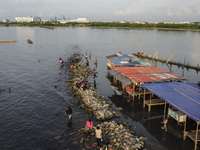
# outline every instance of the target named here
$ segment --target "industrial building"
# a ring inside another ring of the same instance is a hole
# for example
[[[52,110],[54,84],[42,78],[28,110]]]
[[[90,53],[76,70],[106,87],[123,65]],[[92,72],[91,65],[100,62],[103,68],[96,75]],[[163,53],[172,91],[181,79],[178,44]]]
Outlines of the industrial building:
[[[84,23],[90,23],[88,22],[90,21],[85,18],[76,18],[78,19],[66,20],[59,20],[57,21],[63,24],[70,22]]]
[[[41,22],[41,18],[39,17],[15,17],[15,22]]]

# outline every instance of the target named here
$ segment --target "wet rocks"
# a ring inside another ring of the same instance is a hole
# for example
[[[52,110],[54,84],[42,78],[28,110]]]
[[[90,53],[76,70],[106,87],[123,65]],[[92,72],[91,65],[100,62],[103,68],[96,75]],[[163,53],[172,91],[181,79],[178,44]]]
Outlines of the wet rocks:
[[[127,128],[127,124],[122,122],[120,122],[116,123],[115,121],[109,122],[106,121],[102,123],[97,125],[98,126],[101,128],[103,135],[104,143],[106,140],[109,144],[108,145],[109,148],[115,149],[134,150],[138,149],[139,150],[144,149],[144,145],[145,139],[144,137],[138,137],[131,131],[134,129]],[[95,128],[83,128],[78,131],[79,132],[85,135],[85,136],[81,138],[79,142],[85,145],[83,146],[87,149],[91,149],[93,145],[96,145],[96,142],[94,134],[95,132]],[[78,142],[73,142],[76,143]]]
[[[106,122],[99,123],[98,126],[102,129],[104,139],[108,139],[109,143],[107,148],[116,149],[135,150],[139,150],[144,149],[145,137],[139,137],[135,136],[135,132],[133,128],[132,130],[130,125],[121,121],[117,123],[115,121],[105,121],[112,118],[119,116],[115,110],[113,109],[112,104],[109,100],[102,96],[97,92],[90,87],[84,88],[80,86],[77,86],[77,83],[84,83],[88,84],[86,80],[88,77],[92,76],[93,72],[85,65],[82,62],[78,63],[75,62],[76,60],[72,58],[70,65],[70,71],[69,73],[70,79],[64,81],[73,89],[72,95],[76,97],[80,100],[80,107],[86,111],[91,112],[97,120],[102,120]],[[92,149],[93,146],[97,144],[95,138],[95,128],[83,128],[75,132],[71,132],[68,136],[77,136],[73,144],[79,144],[82,149]],[[117,107],[116,110],[121,112],[122,108],[121,107]],[[70,100],[71,103],[75,104],[77,101]]]
[[[74,63],[73,66],[75,66],[76,69],[71,69],[72,74],[71,76],[71,80],[68,80],[68,86],[70,86],[73,90],[73,95],[77,97],[81,100],[81,108],[87,111],[93,112],[93,116],[94,115],[96,119],[101,120],[106,120],[114,117],[118,117],[118,115],[116,112],[107,101],[105,98],[95,91],[90,87],[86,88],[88,89],[84,89],[81,87],[77,87],[76,84],[82,82],[80,83],[86,82],[86,78],[87,78],[92,75],[93,71],[90,70],[89,67],[85,66],[85,65],[80,63],[78,64]],[[72,103],[73,103],[73,101],[69,101]]]
[[[115,117],[119,116],[118,115],[111,106],[105,99],[104,97],[99,95],[97,92],[90,89],[84,91],[80,89],[79,91],[78,89],[78,93],[81,97],[82,98],[81,103],[82,101],[81,108],[94,112],[93,113],[97,120],[104,120],[109,119]]]
[[[100,124],[100,127],[105,135],[106,132],[106,136],[109,138],[110,142],[110,148],[117,149],[130,149],[128,150],[136,149],[140,149],[144,148],[144,140],[146,140],[142,137],[139,138],[134,135],[131,131],[131,129],[126,127],[126,123],[122,124],[117,123],[113,121],[111,122],[105,122]]]

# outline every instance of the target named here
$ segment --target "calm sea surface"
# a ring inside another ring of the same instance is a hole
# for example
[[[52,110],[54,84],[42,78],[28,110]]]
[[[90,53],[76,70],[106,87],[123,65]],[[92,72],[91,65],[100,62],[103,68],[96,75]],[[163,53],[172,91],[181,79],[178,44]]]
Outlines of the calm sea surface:
[[[72,136],[59,139],[59,136],[66,135],[85,126],[87,113],[80,108],[80,106],[69,102],[73,98],[67,85],[64,81],[68,79],[68,72],[65,67],[60,68],[59,63],[59,57],[61,57],[66,61],[75,53],[85,54],[86,51],[91,53],[90,66],[92,70],[95,66],[93,64],[96,56],[99,62],[97,68],[98,75],[97,80],[97,91],[102,95],[110,98],[115,105],[123,108],[119,118],[114,120],[121,120],[132,124],[133,129],[135,126],[137,135],[146,137],[146,148],[154,150],[164,149],[177,150],[184,150],[193,149],[194,143],[189,139],[182,141],[182,127],[176,125],[176,122],[172,122],[168,132],[166,133],[161,130],[162,113],[163,109],[159,107],[154,109],[150,113],[142,109],[142,103],[136,102],[133,106],[128,103],[123,101],[121,97],[114,94],[110,81],[107,77],[106,59],[105,56],[117,53],[120,51],[125,54],[131,54],[137,52],[144,52],[153,56],[157,48],[159,58],[165,57],[167,60],[173,50],[173,60],[188,63],[195,66],[199,64],[200,52],[200,32],[182,31],[148,30],[130,29],[110,29],[88,28],[56,28],[52,30],[35,27],[0,27],[0,40],[16,40],[16,43],[0,43],[0,141],[0,150],[25,150],[29,149],[38,150],[54,149],[63,150],[61,149],[79,150],[81,145],[73,145],[72,142],[80,139],[76,139]],[[194,70],[178,68],[177,66],[172,66],[171,71],[177,75],[187,77],[190,82],[197,83],[200,81],[200,74]],[[67,106],[70,106],[73,110],[73,122],[72,126],[68,126],[68,121],[64,113]],[[157,67],[164,70],[169,71],[169,66],[158,62]],[[31,39],[34,44],[28,44],[26,39]],[[7,91],[11,87],[11,94]],[[88,80],[92,83],[92,78]]]

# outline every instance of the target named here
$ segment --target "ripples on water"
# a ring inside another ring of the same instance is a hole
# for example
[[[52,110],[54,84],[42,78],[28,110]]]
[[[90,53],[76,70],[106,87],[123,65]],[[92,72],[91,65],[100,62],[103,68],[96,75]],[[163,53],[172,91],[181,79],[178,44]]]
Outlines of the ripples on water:
[[[141,110],[136,111],[140,106],[136,107],[135,113],[129,104],[116,102],[117,99],[122,100],[118,97],[114,97],[114,92],[110,86],[110,82],[107,78],[106,61],[105,56],[121,51],[128,54],[137,52],[133,50],[146,50],[150,48],[153,53],[155,48],[155,42],[149,37],[153,36],[163,36],[165,40],[172,35],[175,39],[177,35],[161,34],[157,33],[158,31],[111,29],[66,28],[57,28],[50,30],[40,28],[18,27],[10,27],[8,28],[0,27],[1,37],[10,40],[17,40],[17,43],[0,43],[0,91],[1,89],[0,98],[0,149],[4,150],[15,149],[67,149],[79,149],[80,146],[72,145],[73,139],[72,137],[56,140],[55,137],[69,133],[85,126],[86,118],[86,113],[76,105],[69,102],[73,98],[67,85],[64,81],[67,79],[67,72],[65,67],[59,68],[59,56],[66,60],[76,52],[84,54],[90,51],[92,52],[92,57],[90,61],[90,68],[94,68],[93,62],[96,55],[99,62],[97,69],[98,73],[97,84],[97,91],[102,95],[110,97],[117,106],[127,108],[123,112],[122,120],[128,122],[137,127],[137,133],[148,138],[148,149],[164,149],[167,144],[163,147],[153,135],[142,126],[149,122],[141,122]],[[71,127],[68,127],[67,118],[64,114],[67,105],[73,108],[73,123]],[[193,75],[191,81],[198,82],[199,75],[185,72],[187,76]],[[156,124],[160,128],[159,120],[160,116],[152,114],[154,116],[153,120],[159,119],[151,125]],[[32,46],[25,41],[30,38],[33,42]],[[200,48],[199,44],[195,43],[194,51]],[[147,126],[148,130],[154,127],[149,124]],[[173,70],[180,75],[182,72],[178,70]],[[177,36],[184,39],[185,34]],[[194,33],[196,38],[200,38],[200,36]],[[6,92],[11,87],[11,93]],[[159,44],[159,38],[155,41]],[[165,42],[161,38],[161,43]],[[93,82],[91,78],[89,82]],[[84,120],[82,123],[80,118]],[[131,118],[135,118],[134,122]],[[192,36],[189,33],[188,37]],[[157,46],[162,48],[162,45]],[[146,112],[144,115],[148,115]]]

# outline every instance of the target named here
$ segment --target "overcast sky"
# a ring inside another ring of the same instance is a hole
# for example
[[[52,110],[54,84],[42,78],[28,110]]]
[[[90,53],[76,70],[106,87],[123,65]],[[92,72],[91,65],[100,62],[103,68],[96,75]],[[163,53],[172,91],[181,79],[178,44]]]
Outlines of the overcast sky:
[[[192,21],[190,22],[200,21],[200,0],[0,0],[0,20],[7,19],[13,21],[15,17],[40,16],[42,20],[51,18],[55,16],[59,18],[63,15],[67,19],[75,19],[81,17],[86,18],[90,21],[146,21],[151,22],[158,21],[156,22],[167,21],[175,22],[186,21]]]

